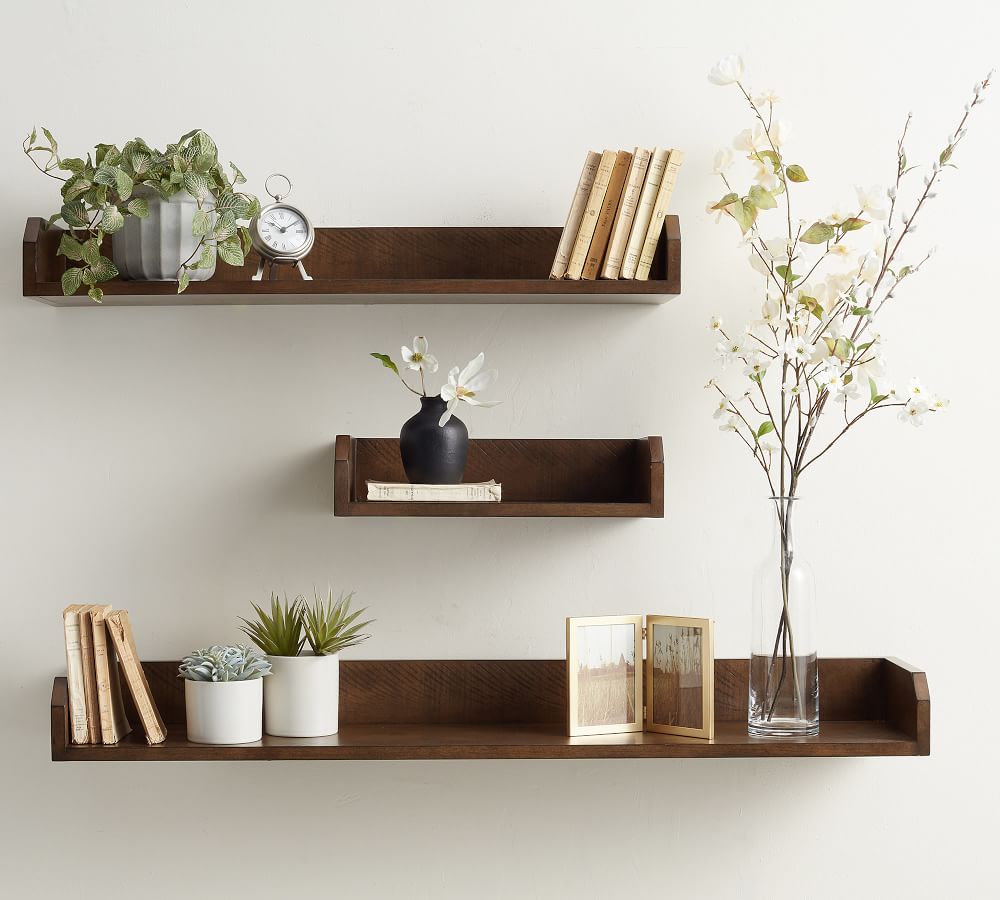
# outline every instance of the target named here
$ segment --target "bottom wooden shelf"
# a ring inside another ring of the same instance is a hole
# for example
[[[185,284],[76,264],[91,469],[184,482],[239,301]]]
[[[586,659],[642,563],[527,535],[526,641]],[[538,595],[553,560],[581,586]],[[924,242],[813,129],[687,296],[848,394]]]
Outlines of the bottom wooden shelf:
[[[341,665],[341,729],[338,735],[310,740],[266,736],[254,744],[215,746],[187,742],[184,726],[183,682],[176,677],[176,662],[144,663],[150,684],[169,731],[164,744],[147,746],[139,728],[117,746],[69,745],[65,678],[55,678],[52,697],[52,759],[62,761],[311,760],[536,759],[915,756],[929,754],[930,712],[925,674],[895,659],[825,659],[820,661],[822,725],[817,737],[789,739],[754,739],[746,733],[745,706],[748,672],[747,660],[716,660],[716,738],[712,741],[644,733],[569,738],[565,734],[565,663],[561,660],[507,661],[343,661]]]

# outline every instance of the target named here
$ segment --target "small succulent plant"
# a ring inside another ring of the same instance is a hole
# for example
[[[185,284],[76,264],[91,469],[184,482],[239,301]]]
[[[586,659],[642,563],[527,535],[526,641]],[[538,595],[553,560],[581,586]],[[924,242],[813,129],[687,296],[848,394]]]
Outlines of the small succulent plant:
[[[271,674],[271,663],[255,649],[245,645],[223,646],[215,645],[208,648],[194,651],[182,660],[179,667],[179,675],[187,680],[215,682],[243,681],[255,679]]]
[[[346,648],[357,645],[371,636],[361,631],[374,620],[356,622],[365,609],[350,612],[353,593],[335,599],[331,589],[325,602],[316,592],[312,605],[308,603],[302,594],[289,601],[286,595],[283,602],[273,593],[269,613],[256,604],[252,604],[257,616],[255,621],[244,619],[242,630],[264,653],[274,656],[299,656],[307,641],[314,654],[318,656],[335,654]]]

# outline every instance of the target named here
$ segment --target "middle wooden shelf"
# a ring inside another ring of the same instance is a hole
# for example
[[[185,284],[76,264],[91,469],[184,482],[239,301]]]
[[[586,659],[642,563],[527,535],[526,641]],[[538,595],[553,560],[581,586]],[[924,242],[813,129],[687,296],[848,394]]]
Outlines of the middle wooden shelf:
[[[662,440],[658,435],[640,439],[470,439],[465,482],[496,480],[504,485],[502,502],[424,502],[368,501],[366,481],[406,482],[396,438],[365,438],[337,435],[334,468],[334,514],[340,516],[573,517],[664,517],[664,465]]]

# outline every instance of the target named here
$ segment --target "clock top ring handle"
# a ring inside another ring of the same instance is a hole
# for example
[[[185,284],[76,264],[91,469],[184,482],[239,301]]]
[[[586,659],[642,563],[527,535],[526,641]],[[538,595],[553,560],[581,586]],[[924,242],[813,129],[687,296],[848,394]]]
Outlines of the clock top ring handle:
[[[289,178],[283,174],[279,173],[273,173],[265,180],[265,191],[277,202],[279,202],[290,194],[292,188],[292,184]],[[287,190],[275,192],[270,187],[272,179],[283,179],[287,186]]]

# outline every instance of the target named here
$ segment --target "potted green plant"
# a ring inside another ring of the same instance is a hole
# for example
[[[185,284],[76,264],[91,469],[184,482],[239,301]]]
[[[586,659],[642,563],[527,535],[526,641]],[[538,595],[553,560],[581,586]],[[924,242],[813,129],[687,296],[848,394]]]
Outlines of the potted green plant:
[[[246,224],[261,210],[257,197],[237,189],[247,180],[231,161],[227,169],[220,164],[216,142],[200,128],[189,132],[162,150],[152,148],[143,138],[134,138],[120,147],[102,142],[84,157],[62,158],[55,137],[44,127],[41,139],[34,128],[23,144],[24,152],[40,172],[61,182],[62,206],[48,221],[50,225],[61,221],[66,227],[57,252],[73,263],[62,276],[63,293],[70,296],[83,287],[96,303],[103,299],[102,283],[117,277],[141,280],[176,280],[179,294],[193,281],[209,279],[214,272],[217,258],[233,266],[242,266],[252,243]],[[105,256],[104,238],[112,236],[112,259]]]
[[[262,735],[263,677],[270,674],[271,664],[254,649],[244,645],[228,646],[214,646],[194,651],[181,661],[178,674],[185,679],[185,700],[188,740],[208,744],[229,744],[246,743],[260,740]]]
[[[335,599],[331,590],[325,602],[316,594],[311,605],[300,595],[290,602],[286,596],[282,602],[272,593],[269,613],[255,604],[256,621],[242,619],[244,633],[269,657],[273,674],[264,685],[264,727],[267,734],[290,737],[318,737],[337,733],[339,725],[339,655],[342,650],[361,643],[371,637],[361,632],[372,620],[357,622],[364,610],[351,611],[352,593]]]

